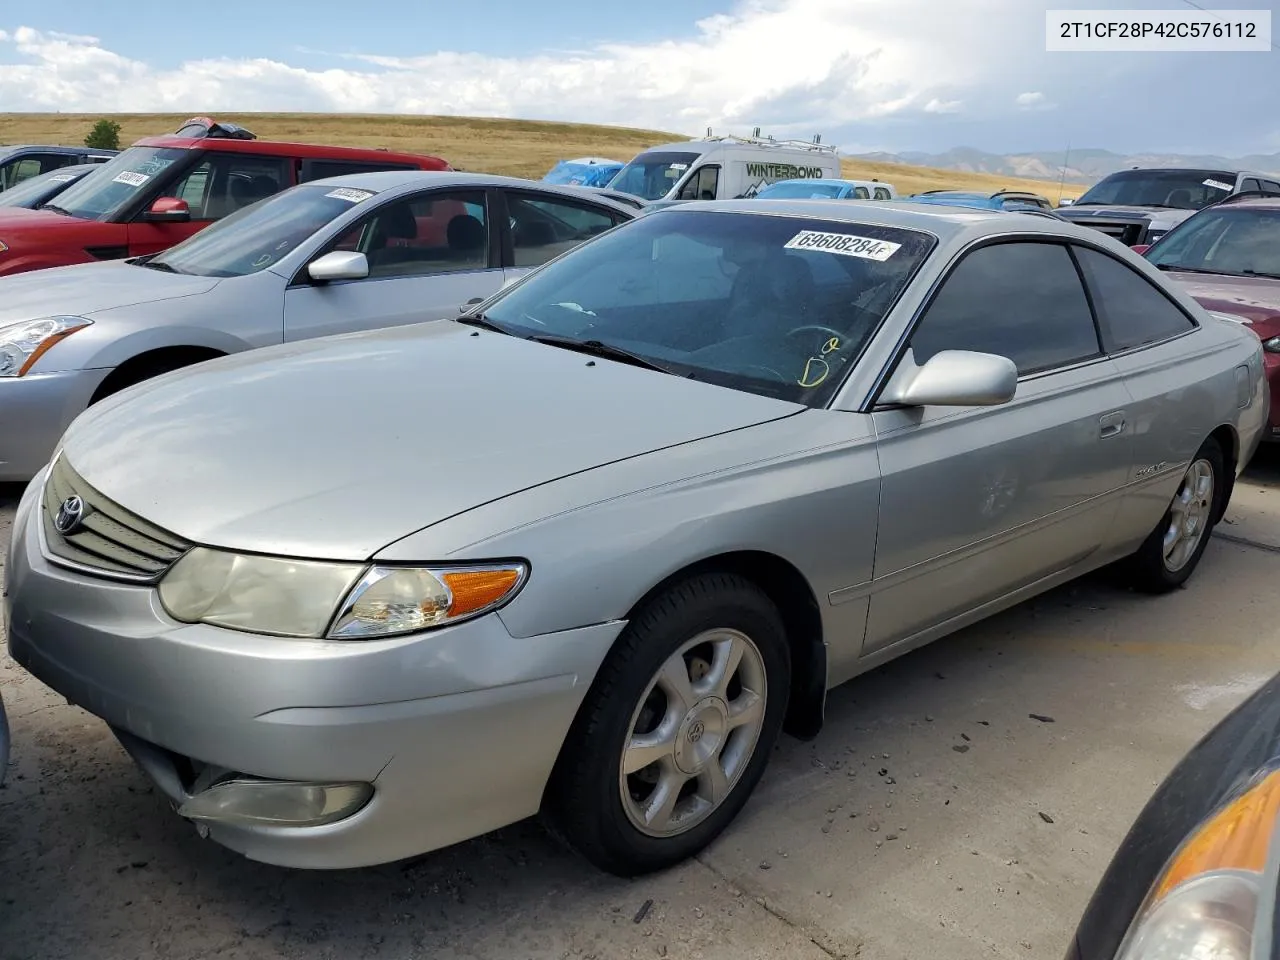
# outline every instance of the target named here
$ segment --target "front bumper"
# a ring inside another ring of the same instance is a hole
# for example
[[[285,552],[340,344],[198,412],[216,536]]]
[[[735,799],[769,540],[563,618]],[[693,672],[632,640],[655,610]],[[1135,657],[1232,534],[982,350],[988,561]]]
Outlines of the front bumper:
[[[37,483],[31,484],[16,517],[7,589],[10,652],[14,659],[55,690],[112,725],[131,754],[175,803],[187,799],[191,769],[213,764],[248,775],[280,780],[372,782],[375,794],[366,806],[342,821],[315,827],[237,826],[209,823],[212,838],[256,860],[287,866],[318,868],[357,867],[405,858],[469,838],[537,813],[551,768],[588,685],[623,623],[609,623],[524,639],[512,639],[496,615],[413,637],[367,643],[284,640],[174,622],[164,614],[154,590],[86,577],[48,563],[42,550]]]
[[[92,369],[27,375],[19,378],[0,378],[0,482],[29,480],[47,463],[63,433],[75,417],[86,409],[94,393],[110,369]]]

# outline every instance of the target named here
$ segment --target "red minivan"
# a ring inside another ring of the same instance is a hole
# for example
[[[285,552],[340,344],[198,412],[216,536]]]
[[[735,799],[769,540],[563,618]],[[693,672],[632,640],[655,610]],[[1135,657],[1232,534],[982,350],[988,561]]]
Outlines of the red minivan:
[[[296,184],[337,175],[395,169],[452,170],[441,158],[370,149],[265,141],[239,126],[206,118],[193,118],[172,135],[141,139],[39,209],[0,208],[0,276],[50,267],[151,254],[168,248],[236,210]]]

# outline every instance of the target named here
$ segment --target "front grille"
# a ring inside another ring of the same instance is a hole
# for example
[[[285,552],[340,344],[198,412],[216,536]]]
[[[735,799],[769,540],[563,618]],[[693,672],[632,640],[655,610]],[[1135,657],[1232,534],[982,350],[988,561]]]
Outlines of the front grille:
[[[43,491],[42,518],[46,545],[53,562],[107,578],[143,582],[157,581],[193,544],[144,520],[105,497],[80,477],[60,456],[51,469]],[[65,535],[56,528],[55,521],[61,508],[71,497],[78,497],[83,505],[80,523]]]

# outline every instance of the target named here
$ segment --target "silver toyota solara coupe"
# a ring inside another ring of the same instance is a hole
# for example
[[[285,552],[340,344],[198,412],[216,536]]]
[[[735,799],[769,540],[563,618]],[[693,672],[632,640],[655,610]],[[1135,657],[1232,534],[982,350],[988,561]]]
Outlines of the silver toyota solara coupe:
[[[126,748],[198,831],[259,861],[320,869],[380,863],[438,848],[541,812],[557,833],[603,870],[630,875],[671,865],[708,844],[746,804],[781,730],[814,737],[829,688],[911,649],[1106,563],[1148,592],[1172,590],[1191,575],[1268,418],[1260,342],[1246,328],[1208,314],[1137,255],[1095,230],[1049,219],[890,202],[745,201],[682,204],[607,231],[527,275],[461,318],[312,340],[222,358],[133,387],[82,413],[25,494],[13,530],[7,598],[12,656],[47,684],[112,725]]]

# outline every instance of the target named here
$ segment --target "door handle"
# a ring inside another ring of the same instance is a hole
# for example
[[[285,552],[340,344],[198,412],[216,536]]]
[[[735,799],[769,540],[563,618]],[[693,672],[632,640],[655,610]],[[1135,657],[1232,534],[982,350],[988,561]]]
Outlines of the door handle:
[[[1104,439],[1117,436],[1123,433],[1126,425],[1125,415],[1122,411],[1105,415],[1101,417],[1099,422],[1100,430],[1100,438]]]

